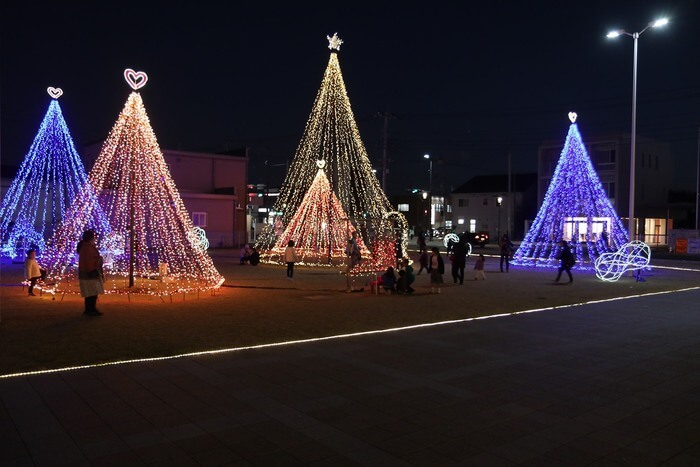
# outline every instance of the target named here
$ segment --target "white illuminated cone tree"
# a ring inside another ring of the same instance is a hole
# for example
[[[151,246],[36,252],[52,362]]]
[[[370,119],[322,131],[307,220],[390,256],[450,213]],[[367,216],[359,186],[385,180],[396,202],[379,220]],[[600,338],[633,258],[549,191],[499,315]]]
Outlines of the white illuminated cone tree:
[[[147,115],[141,96],[136,90],[143,86],[147,80],[145,73],[126,70],[125,77],[134,90],[130,95],[89,174],[89,182],[112,227],[110,235],[97,231],[98,248],[110,258],[108,272],[113,277],[128,278],[128,291],[151,292],[200,290],[219,287],[224,280],[198,238],[196,230],[172,179]],[[52,243],[54,258],[52,265],[54,274],[61,276],[67,274],[61,271],[74,253],[76,243],[87,226],[85,213],[90,210],[90,199],[82,199],[77,203],[70,218],[61,226]],[[123,289],[125,281],[114,279],[112,288]],[[159,283],[153,283],[151,279],[160,279]],[[169,280],[163,285],[166,273]]]

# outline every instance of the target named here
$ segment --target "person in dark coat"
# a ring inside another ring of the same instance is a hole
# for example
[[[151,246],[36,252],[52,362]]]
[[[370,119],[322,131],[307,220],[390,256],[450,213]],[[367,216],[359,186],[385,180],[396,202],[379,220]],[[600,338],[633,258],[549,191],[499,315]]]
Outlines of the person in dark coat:
[[[505,265],[505,272],[509,272],[509,264],[510,258],[513,253],[514,247],[508,235],[504,234],[500,240],[499,244],[500,248],[500,271],[504,273],[504,263]]]
[[[573,282],[573,277],[571,273],[571,269],[575,263],[575,258],[568,244],[565,240],[561,240],[560,244],[561,248],[560,252],[557,257],[560,261],[560,266],[558,270],[558,274],[554,282],[558,282],[561,276],[563,271],[565,271],[569,277],[569,283]]]
[[[455,284],[459,282],[460,284],[464,284],[464,272],[466,264],[467,250],[463,242],[460,238],[460,241],[453,243],[452,250],[452,276]]]

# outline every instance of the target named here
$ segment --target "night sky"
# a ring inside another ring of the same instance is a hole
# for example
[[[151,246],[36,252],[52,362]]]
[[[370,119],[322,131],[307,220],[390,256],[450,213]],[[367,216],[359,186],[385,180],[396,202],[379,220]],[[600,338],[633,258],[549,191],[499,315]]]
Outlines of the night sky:
[[[321,3],[314,8],[291,3],[274,9],[268,2],[166,2],[57,2],[27,2],[7,2],[0,8],[1,36],[0,128],[2,165],[19,165],[27,152],[50,103],[46,87],[61,87],[64,93],[59,102],[79,153],[84,145],[105,139],[131,92],[122,75],[125,67],[148,73],[149,83],[140,91],[161,149],[212,152],[249,146],[251,161],[249,181],[278,185],[298,145],[330,56],[326,36],[337,32],[341,40],[340,65],[361,136],[375,167],[381,167],[383,119],[378,114],[389,113],[389,170],[386,189],[391,195],[415,187],[427,189],[429,174],[424,152],[435,157],[433,189],[448,191],[477,175],[507,172],[507,153],[511,151],[513,172],[536,172],[537,146],[544,140],[564,140],[569,126],[568,111],[577,111],[583,139],[598,132],[631,131],[633,38],[606,39],[608,30],[641,31],[650,21],[667,15],[669,26],[647,30],[639,40],[637,135],[670,142],[676,158],[676,189],[695,190],[700,119],[700,6],[697,1],[607,2],[466,2],[461,6],[438,2]]]

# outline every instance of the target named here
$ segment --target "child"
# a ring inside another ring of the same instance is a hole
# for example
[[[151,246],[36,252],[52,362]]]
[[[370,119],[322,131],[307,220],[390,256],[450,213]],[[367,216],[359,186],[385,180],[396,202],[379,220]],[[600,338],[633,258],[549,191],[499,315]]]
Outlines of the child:
[[[287,265],[287,277],[288,281],[293,279],[294,267],[295,262],[298,262],[298,257],[295,248],[295,242],[292,240],[290,240],[287,245],[284,255],[284,259]]]
[[[430,273],[431,293],[441,293],[441,285],[443,282],[444,266],[444,262],[438,247],[432,247],[432,252],[429,263],[428,270]]]
[[[475,272],[475,276],[474,280],[477,281],[480,276],[482,280],[485,280],[484,266],[485,258],[483,254],[480,254],[476,261],[474,268]]]
[[[389,266],[385,272],[381,277],[382,285],[385,291],[389,291],[393,295],[396,291],[396,278],[393,267]]]
[[[46,277],[46,270],[41,268],[36,260],[36,251],[30,248],[27,252],[27,257],[24,264],[25,270],[25,278],[30,282],[28,290],[28,296],[36,296],[33,292],[36,283],[40,278],[43,282]]]
[[[404,259],[401,264],[401,268],[398,273],[399,277],[396,284],[397,292],[402,293],[412,293],[415,291],[411,286],[415,279],[414,269],[409,263],[409,259]]]

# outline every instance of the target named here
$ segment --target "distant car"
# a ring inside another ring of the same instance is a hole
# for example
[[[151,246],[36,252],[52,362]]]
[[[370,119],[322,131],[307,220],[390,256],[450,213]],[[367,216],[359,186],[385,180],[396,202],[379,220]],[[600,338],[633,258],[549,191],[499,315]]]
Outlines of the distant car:
[[[483,248],[489,241],[489,237],[488,232],[481,231],[483,232],[478,232],[474,233],[466,232],[460,234],[460,237],[464,239],[473,245],[477,245]]]

